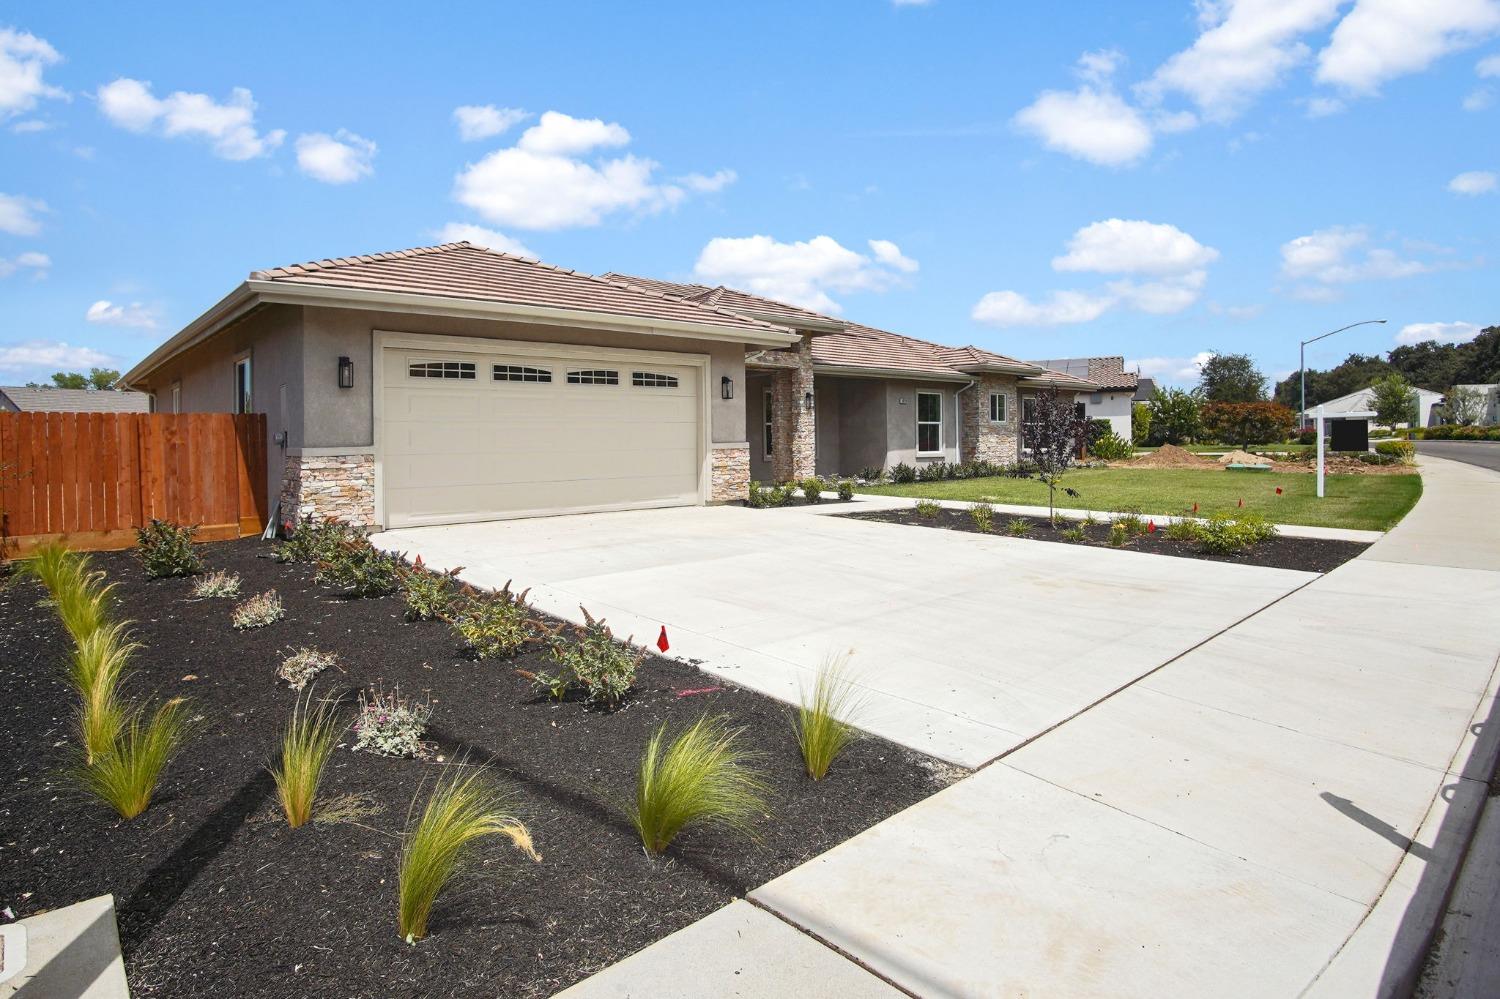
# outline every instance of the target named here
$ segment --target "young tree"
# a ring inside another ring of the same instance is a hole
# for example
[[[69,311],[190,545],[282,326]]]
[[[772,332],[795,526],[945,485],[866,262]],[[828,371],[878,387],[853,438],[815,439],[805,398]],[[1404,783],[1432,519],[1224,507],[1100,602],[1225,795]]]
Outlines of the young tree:
[[[1477,389],[1461,386],[1454,386],[1446,393],[1445,406],[1448,421],[1466,426],[1477,423],[1483,414],[1483,397]]]
[[[1247,354],[1226,354],[1214,352],[1201,367],[1199,393],[1207,402],[1248,403],[1264,401],[1266,397],[1266,379],[1256,368],[1252,359]]]
[[[87,379],[90,387],[96,390],[103,391],[115,389],[121,376],[120,372],[114,369],[95,367],[90,369]]]
[[[1191,393],[1178,389],[1158,389],[1153,394],[1151,400],[1150,440],[1154,444],[1181,444],[1192,440],[1200,433],[1200,403]]]
[[[1031,460],[1037,467],[1036,478],[1049,488],[1049,522],[1055,525],[1055,493],[1061,482],[1062,475],[1071,467],[1089,431],[1089,419],[1079,417],[1072,393],[1062,396],[1053,388],[1046,388],[1035,396],[1035,420],[1028,426],[1027,442],[1031,450]],[[1076,497],[1078,492],[1065,488],[1066,495]]]
[[[1377,380],[1372,386],[1373,392],[1371,405],[1376,415],[1376,421],[1394,430],[1398,423],[1405,422],[1414,427],[1418,424],[1416,411],[1417,394],[1401,374],[1393,373]]]
[[[1138,446],[1146,444],[1150,440],[1152,412],[1150,405],[1146,402],[1135,402],[1132,406],[1132,443]]]

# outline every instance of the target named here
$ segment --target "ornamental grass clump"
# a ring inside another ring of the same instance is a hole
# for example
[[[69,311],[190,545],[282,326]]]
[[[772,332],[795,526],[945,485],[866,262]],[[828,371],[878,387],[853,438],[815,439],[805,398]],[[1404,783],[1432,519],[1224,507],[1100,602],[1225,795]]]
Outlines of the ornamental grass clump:
[[[1006,529],[1008,534],[1013,537],[1023,537],[1027,535],[1031,532],[1033,526],[1030,521],[1020,518],[1011,518],[1006,525]]]
[[[283,811],[291,828],[298,828],[312,817],[319,784],[328,759],[348,724],[338,718],[337,702],[325,699],[316,701],[315,690],[310,690],[304,695],[299,697],[283,735],[279,759],[270,769]]]
[[[428,753],[421,739],[432,713],[430,701],[414,701],[403,696],[398,685],[389,692],[382,691],[378,682],[367,692],[362,690],[359,695],[359,710],[351,728],[355,737],[353,751],[366,751],[385,756],[419,758]]]
[[[251,597],[236,606],[231,613],[231,623],[235,630],[251,630],[267,626],[285,617],[284,607],[278,593],[273,589]]]
[[[138,528],[136,555],[149,578],[164,578],[197,575],[203,568],[202,562],[193,546],[192,540],[198,529],[197,525],[183,526],[154,517],[146,527]]]
[[[129,640],[126,622],[116,622],[103,625],[77,641],[67,666],[67,676],[79,699],[75,711],[75,722],[86,762],[91,763],[114,747],[128,719],[130,709],[120,695],[120,685],[128,672],[130,658],[141,646]]]
[[[474,844],[488,836],[502,836],[537,863],[543,858],[536,851],[528,828],[513,812],[511,796],[491,778],[483,766],[467,770],[461,762],[452,765],[439,780],[415,824],[408,821],[398,871],[398,935],[409,944],[426,936],[432,907],[443,891],[472,865]]]
[[[1081,526],[1076,526],[1064,529],[1060,532],[1062,537],[1069,542],[1074,543],[1084,542],[1087,537],[1085,528]]]
[[[797,739],[808,775],[815,781],[822,780],[835,760],[859,735],[852,722],[863,702],[857,687],[847,670],[848,655],[828,658],[818,670],[811,693],[803,690],[796,718]]]
[[[232,599],[238,597],[242,583],[240,576],[236,573],[220,570],[202,576],[194,582],[191,592],[192,597],[196,599]]]
[[[940,504],[934,500],[924,499],[920,499],[915,502],[914,508],[918,516],[928,519],[936,518],[940,513],[942,508]]]
[[[969,509],[969,515],[975,528],[982,533],[992,533],[994,529],[994,509],[989,503],[979,502],[972,505]]]
[[[277,671],[277,677],[285,682],[294,690],[299,692],[320,673],[331,667],[342,669],[337,655],[302,646],[283,660]]]
[[[754,820],[765,812],[769,787],[751,765],[753,758],[737,744],[743,730],[729,728],[726,718],[703,716],[666,746],[666,724],[662,724],[649,740],[640,763],[637,790],[628,814],[648,854],[659,855],[685,830],[697,827],[718,827],[754,837]]]
[[[161,774],[189,735],[189,721],[186,711],[186,702],[181,698],[174,698],[162,704],[148,717],[144,706],[131,708],[117,740],[114,745],[91,761],[82,762],[72,770],[72,777],[85,791],[110,805],[122,818],[131,819],[143,813],[150,803]]]
[[[36,547],[20,571],[38,580],[54,599],[64,584],[65,579],[83,575],[87,562],[86,557],[76,555],[59,543],[53,542]]]
[[[104,573],[89,570],[87,557],[71,556],[70,568],[64,568],[54,579],[55,589],[51,589],[54,608],[64,628],[76,642],[96,631],[109,620],[111,595],[117,584],[103,582]]]

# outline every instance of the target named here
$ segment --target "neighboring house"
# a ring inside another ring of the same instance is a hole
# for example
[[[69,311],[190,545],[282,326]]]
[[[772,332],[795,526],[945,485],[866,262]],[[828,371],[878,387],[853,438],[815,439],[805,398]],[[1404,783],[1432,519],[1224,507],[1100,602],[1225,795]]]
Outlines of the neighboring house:
[[[0,412],[149,412],[151,398],[145,393],[132,391],[76,389],[51,387],[0,386]]]
[[[1478,394],[1480,398],[1481,411],[1477,424],[1485,426],[1491,426],[1500,424],[1500,384],[1468,384],[1455,386],[1455,388],[1472,390]]]
[[[1127,442],[1132,440],[1132,406],[1134,401],[1143,398],[1140,394],[1142,379],[1135,373],[1125,371],[1123,356],[1110,356],[1037,360],[1032,363],[1093,382],[1099,387],[1090,392],[1078,394],[1077,400],[1086,418],[1109,420],[1112,432]],[[1150,379],[1144,379],[1150,385],[1144,398],[1149,398],[1150,391],[1154,386]]]
[[[1322,403],[1325,415],[1336,415],[1340,413],[1365,412],[1373,411],[1374,389],[1368,387],[1347,395]],[[1443,393],[1417,388],[1413,390],[1418,394],[1420,413],[1420,425],[1425,427],[1442,421],[1434,418],[1433,411],[1442,404],[1444,397]],[[1315,414],[1317,406],[1308,406],[1309,420]],[[1402,423],[1397,426],[1406,427],[1407,423]]]
[[[259,270],[125,375],[123,382],[156,395],[162,410],[265,412],[270,436],[269,481],[284,520],[312,514],[389,527],[742,500],[752,475],[775,481],[904,461],[1015,458],[1019,419],[1031,394],[1047,384],[1091,391],[1093,383],[973,348],[949,348],[860,326],[725,289],[586,275],[462,242]]]

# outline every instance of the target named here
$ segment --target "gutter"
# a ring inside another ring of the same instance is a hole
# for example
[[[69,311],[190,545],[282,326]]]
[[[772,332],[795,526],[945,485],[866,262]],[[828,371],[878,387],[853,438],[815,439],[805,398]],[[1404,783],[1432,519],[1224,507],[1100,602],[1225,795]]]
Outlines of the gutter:
[[[978,380],[972,380],[954,393],[955,407],[956,445],[955,450],[958,465],[963,463],[962,442],[962,435],[963,421],[961,401],[959,397],[966,391],[973,388],[978,384]]]
[[[951,373],[916,371],[909,369],[856,366],[826,365],[814,363],[814,372],[832,375],[923,381],[933,381],[949,383],[957,383],[967,381],[970,376],[957,372]]]

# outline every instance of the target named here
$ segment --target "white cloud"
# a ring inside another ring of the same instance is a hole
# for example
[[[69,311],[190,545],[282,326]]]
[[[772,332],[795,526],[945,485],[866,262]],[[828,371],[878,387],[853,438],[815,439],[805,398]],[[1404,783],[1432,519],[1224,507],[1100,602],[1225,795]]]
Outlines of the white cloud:
[[[117,304],[107,300],[98,300],[89,307],[84,317],[87,321],[95,324],[145,329],[155,329],[158,323],[155,311],[139,302],[127,304]]]
[[[1138,111],[1109,89],[1085,85],[1074,91],[1045,91],[1033,103],[1016,114],[1014,120],[1018,127],[1040,139],[1047,147],[1073,157],[1108,166],[1124,166],[1136,162],[1149,152],[1153,143],[1152,129]]]
[[[1261,304],[1239,305],[1227,305],[1217,302],[1211,302],[1206,306],[1213,315],[1220,315],[1237,320],[1247,320],[1255,318],[1262,314],[1265,307]]]
[[[1168,357],[1158,356],[1127,360],[1125,366],[1127,370],[1138,370],[1141,375],[1150,377],[1161,383],[1177,385],[1196,383],[1201,375],[1201,369],[1211,356],[1212,352],[1204,351],[1189,357]]]
[[[114,359],[109,355],[88,347],[70,345],[66,342],[42,340],[37,339],[0,346],[0,371],[27,371],[31,369],[86,369],[90,367],[109,365]]]
[[[694,173],[677,178],[677,182],[692,193],[715,193],[734,183],[738,178],[737,172],[729,169],[723,169],[709,175]]]
[[[1200,33],[1192,46],[1170,57],[1140,89],[1143,98],[1155,102],[1169,92],[1180,92],[1194,102],[1206,118],[1217,121],[1228,121],[1243,111],[1257,95],[1279,84],[1289,70],[1306,60],[1311,53],[1300,37],[1333,21],[1342,0],[1202,0],[1198,4]]]
[[[1388,80],[1423,70],[1443,55],[1476,44],[1500,28],[1500,0],[1444,0],[1439,4],[1426,0],[1359,0],[1333,31],[1329,44],[1320,52],[1316,79],[1354,93],[1371,94]]]
[[[36,214],[47,210],[44,202],[23,196],[0,193],[0,231],[20,236],[31,236],[40,233],[42,226]]]
[[[1450,192],[1470,196],[1495,192],[1500,185],[1500,176],[1491,171],[1467,171],[1457,175],[1448,182],[1447,188]]]
[[[13,134],[33,134],[48,131],[56,127],[53,123],[39,119],[26,119],[15,123],[9,128]]]
[[[1006,290],[986,293],[972,309],[971,316],[975,321],[995,326],[1054,326],[1092,321],[1108,310],[1116,302],[1112,296],[1072,291],[1053,291],[1046,300],[1034,302],[1018,292]]]
[[[255,127],[255,103],[249,89],[234,87],[227,102],[220,103],[205,94],[178,91],[159,99],[153,95],[150,83],[127,78],[120,78],[98,89],[97,96],[101,112],[117,126],[139,133],[148,133],[154,129],[167,138],[183,136],[208,141],[217,157],[239,161],[266,155],[279,146],[286,136],[282,129],[261,133]]]
[[[45,83],[44,76],[45,68],[60,61],[62,56],[47,42],[28,33],[9,28],[0,28],[0,120],[31,110],[43,98],[57,98],[66,96],[63,90]]]
[[[1437,268],[1433,264],[1401,257],[1395,250],[1372,245],[1369,230],[1360,226],[1333,226],[1289,241],[1281,246],[1282,276],[1295,281],[1312,281],[1326,286],[1359,281],[1397,279],[1430,272]],[[1311,301],[1326,301],[1333,297],[1330,289],[1303,288],[1293,294]]]
[[[1068,252],[1051,260],[1053,270],[1110,273],[1178,274],[1204,267],[1218,258],[1218,250],[1203,245],[1174,225],[1112,218],[1085,226],[1074,233],[1067,245]]]
[[[626,211],[649,214],[679,205],[689,194],[719,189],[734,179],[733,171],[721,171],[711,176],[693,174],[673,184],[656,182],[657,162],[627,154],[614,158],[584,159],[585,154],[628,144],[631,136],[622,126],[597,119],[577,119],[551,110],[521,135],[514,146],[493,151],[475,163],[469,164],[456,176],[454,198],[492,223],[525,229],[546,230],[599,225],[610,214]]]
[[[322,182],[333,184],[349,183],[373,174],[373,159],[378,148],[374,142],[347,130],[341,129],[332,136],[322,133],[312,133],[299,136],[295,143],[297,163],[302,173]]]
[[[13,258],[0,258],[0,278],[5,278],[20,271],[29,271],[35,280],[43,278],[48,274],[51,264],[51,259],[46,254],[33,251],[26,251]]]
[[[1325,117],[1341,113],[1347,109],[1346,103],[1341,99],[1335,97],[1320,96],[1309,98],[1305,103],[1307,116],[1312,118]]]
[[[902,282],[901,274],[916,270],[917,263],[902,255],[894,243],[870,240],[874,258],[846,248],[830,237],[822,234],[810,240],[784,243],[763,235],[739,238],[717,237],[706,243],[694,267],[695,276],[707,283],[728,285],[818,311],[837,314],[842,308],[828,293],[884,290]]]
[[[466,241],[489,249],[535,259],[540,257],[519,241],[495,230],[469,223],[449,222],[431,234],[442,243],[459,242]]]
[[[462,141],[475,141],[501,134],[530,117],[528,112],[515,108],[498,108],[493,105],[468,105],[455,108],[453,115]]]
[[[1476,65],[1476,74],[1483,78],[1489,78],[1500,77],[1500,52],[1481,59]]]
[[[1403,326],[1395,337],[1397,344],[1410,345],[1432,340],[1444,343],[1458,343],[1470,341],[1479,333],[1481,328],[1477,324],[1466,322],[1445,322],[1414,323]]]
[[[1116,48],[1086,52],[1080,56],[1076,65],[1076,73],[1086,81],[1100,85],[1106,84],[1125,61],[1125,56]]]
[[[1106,286],[1118,303],[1149,314],[1173,314],[1184,310],[1196,302],[1207,279],[1207,271],[1199,269],[1151,282],[1134,282],[1125,280],[1110,282]]]
[[[1476,112],[1487,110],[1494,102],[1494,92],[1488,88],[1481,87],[1472,91],[1463,98],[1461,105],[1465,111]]]

